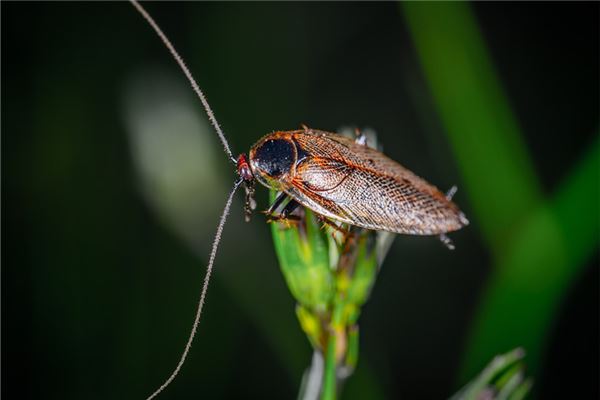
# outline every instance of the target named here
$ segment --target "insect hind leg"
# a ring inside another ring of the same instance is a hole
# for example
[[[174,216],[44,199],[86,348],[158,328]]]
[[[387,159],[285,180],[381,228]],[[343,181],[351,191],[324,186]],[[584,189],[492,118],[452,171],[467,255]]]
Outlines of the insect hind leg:
[[[443,233],[444,234],[440,234],[439,237],[440,241],[446,246],[448,250],[454,250],[455,248],[455,247],[452,240],[445,234]]]
[[[338,232],[345,236],[349,236],[351,232],[351,228],[352,227],[348,226],[348,229],[338,224],[326,217],[319,214],[315,214],[318,219],[322,224],[322,228],[325,228],[327,226],[333,229],[334,232]]]
[[[448,200],[452,200],[453,197],[456,193],[458,189],[456,185],[453,185],[446,193],[446,199]]]
[[[445,233],[439,235],[439,239],[449,250],[453,250],[456,248],[455,247],[452,241]],[[448,201],[451,201],[454,195],[455,195],[457,191],[457,187],[458,186],[454,185],[447,191],[445,196]]]

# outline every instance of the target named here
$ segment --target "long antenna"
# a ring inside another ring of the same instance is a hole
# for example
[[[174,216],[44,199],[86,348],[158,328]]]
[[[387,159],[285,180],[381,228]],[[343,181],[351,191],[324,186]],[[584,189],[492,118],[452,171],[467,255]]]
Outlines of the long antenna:
[[[234,194],[244,180],[239,179],[234,185],[229,195],[218,225],[214,239],[204,280],[203,285],[198,303],[195,317],[189,337],[182,354],[177,365],[171,374],[162,385],[147,398],[147,400],[153,399],[165,389],[173,380],[178,374],[188,355],[200,321],[201,315],[207,292],[208,286],[211,276],[214,262],[217,250],[221,237],[224,225],[226,221],[232,202]]]
[[[159,26],[137,0],[130,0],[131,3],[150,25],[170,52],[186,76],[192,88],[199,98],[202,103],[205,110],[211,123],[215,129],[230,160],[235,164],[237,161],[232,152],[221,128],[215,117],[213,112],[204,94],[193,77],[182,58]]]

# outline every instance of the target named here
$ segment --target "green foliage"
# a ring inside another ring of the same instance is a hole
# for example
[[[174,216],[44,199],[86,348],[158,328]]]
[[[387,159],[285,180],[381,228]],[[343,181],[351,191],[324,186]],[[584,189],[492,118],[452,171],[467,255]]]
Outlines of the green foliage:
[[[340,231],[323,224],[310,210],[302,209],[300,221],[280,221],[272,224],[272,233],[279,262],[291,293],[297,302],[297,317],[315,352],[323,354],[316,359],[326,358],[323,370],[313,371],[314,364],[305,375],[320,373],[320,399],[335,399],[343,382],[356,368],[359,350],[358,319],[361,307],[367,299],[376,278],[378,267],[375,244],[378,233],[373,231],[359,230],[353,234]],[[516,349],[508,353],[496,356],[482,372],[450,400],[475,400],[484,398],[492,400],[523,399],[532,386],[532,380],[524,378],[522,359],[525,355],[523,349]],[[306,395],[306,377],[299,398],[312,398]],[[275,199],[278,192],[271,190],[271,202]],[[348,229],[348,225],[342,225],[342,229]]]
[[[300,220],[288,220],[272,223],[272,234],[280,266],[289,288],[297,303],[297,317],[314,350],[323,354],[326,360],[321,383],[321,396],[325,399],[334,399],[340,385],[354,370],[358,360],[359,345],[357,324],[361,306],[366,302],[377,275],[379,258],[376,253],[378,235],[377,232],[353,228],[343,224],[337,228],[319,219],[309,209],[301,209]],[[272,189],[270,197],[273,202],[278,193]],[[390,240],[387,235],[382,240]]]
[[[598,186],[599,148],[597,139],[582,162],[559,189],[554,197],[544,198],[517,121],[511,110],[470,7],[467,3],[403,3],[403,7],[427,80],[464,180],[476,221],[494,257],[494,269],[473,324],[460,379],[471,376],[481,361],[505,348],[522,346],[528,350],[532,370],[537,374],[546,342],[546,333],[551,325],[561,300],[587,259],[598,246]]]
[[[330,268],[330,252],[327,237],[318,225],[313,214],[307,210],[305,219],[306,223],[301,225],[303,229],[297,229],[287,222],[271,224],[271,228],[276,251],[280,265],[289,288],[295,298],[301,306],[318,313],[327,312],[335,292],[335,284],[334,277]],[[271,190],[271,201],[274,200],[275,192]]]
[[[478,400],[482,399],[497,400],[519,400],[524,398],[531,388],[533,380],[524,378],[524,366],[522,362],[525,354],[522,349],[518,348],[505,354],[496,356],[486,367],[483,371],[455,395],[449,400]]]

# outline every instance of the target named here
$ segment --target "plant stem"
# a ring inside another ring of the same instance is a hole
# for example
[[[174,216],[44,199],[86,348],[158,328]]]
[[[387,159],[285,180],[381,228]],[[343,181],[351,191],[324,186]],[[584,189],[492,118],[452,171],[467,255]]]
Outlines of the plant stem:
[[[324,369],[324,361],[322,353],[318,350],[314,350],[311,365],[306,371],[304,375],[298,398],[300,400],[318,400],[320,396],[323,379]]]
[[[336,359],[336,333],[332,330],[329,335],[327,345],[325,357],[325,365],[323,385],[322,396],[322,400],[336,400],[336,386],[337,382],[336,375],[337,366]]]

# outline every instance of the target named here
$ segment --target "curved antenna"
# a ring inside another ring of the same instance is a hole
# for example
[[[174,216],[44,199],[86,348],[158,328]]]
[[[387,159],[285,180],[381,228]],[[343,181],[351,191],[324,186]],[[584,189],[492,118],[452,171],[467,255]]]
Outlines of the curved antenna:
[[[230,160],[235,164],[237,161],[233,154],[225,137],[204,94],[193,77],[182,58],[159,26],[137,0],[130,0],[131,3],[155,31],[161,40],[170,52],[186,76],[192,88],[199,98],[202,103],[205,110],[211,123],[215,129]]]
[[[214,239],[204,280],[203,285],[198,303],[195,317],[192,328],[183,352],[176,367],[171,374],[160,387],[153,392],[146,400],[150,400],[154,398],[164,390],[174,379],[178,374],[188,355],[200,321],[202,310],[204,305],[208,287],[218,246],[219,245],[223,229],[225,223],[231,206],[234,194],[244,180],[240,179],[234,185],[229,195],[218,225]]]

